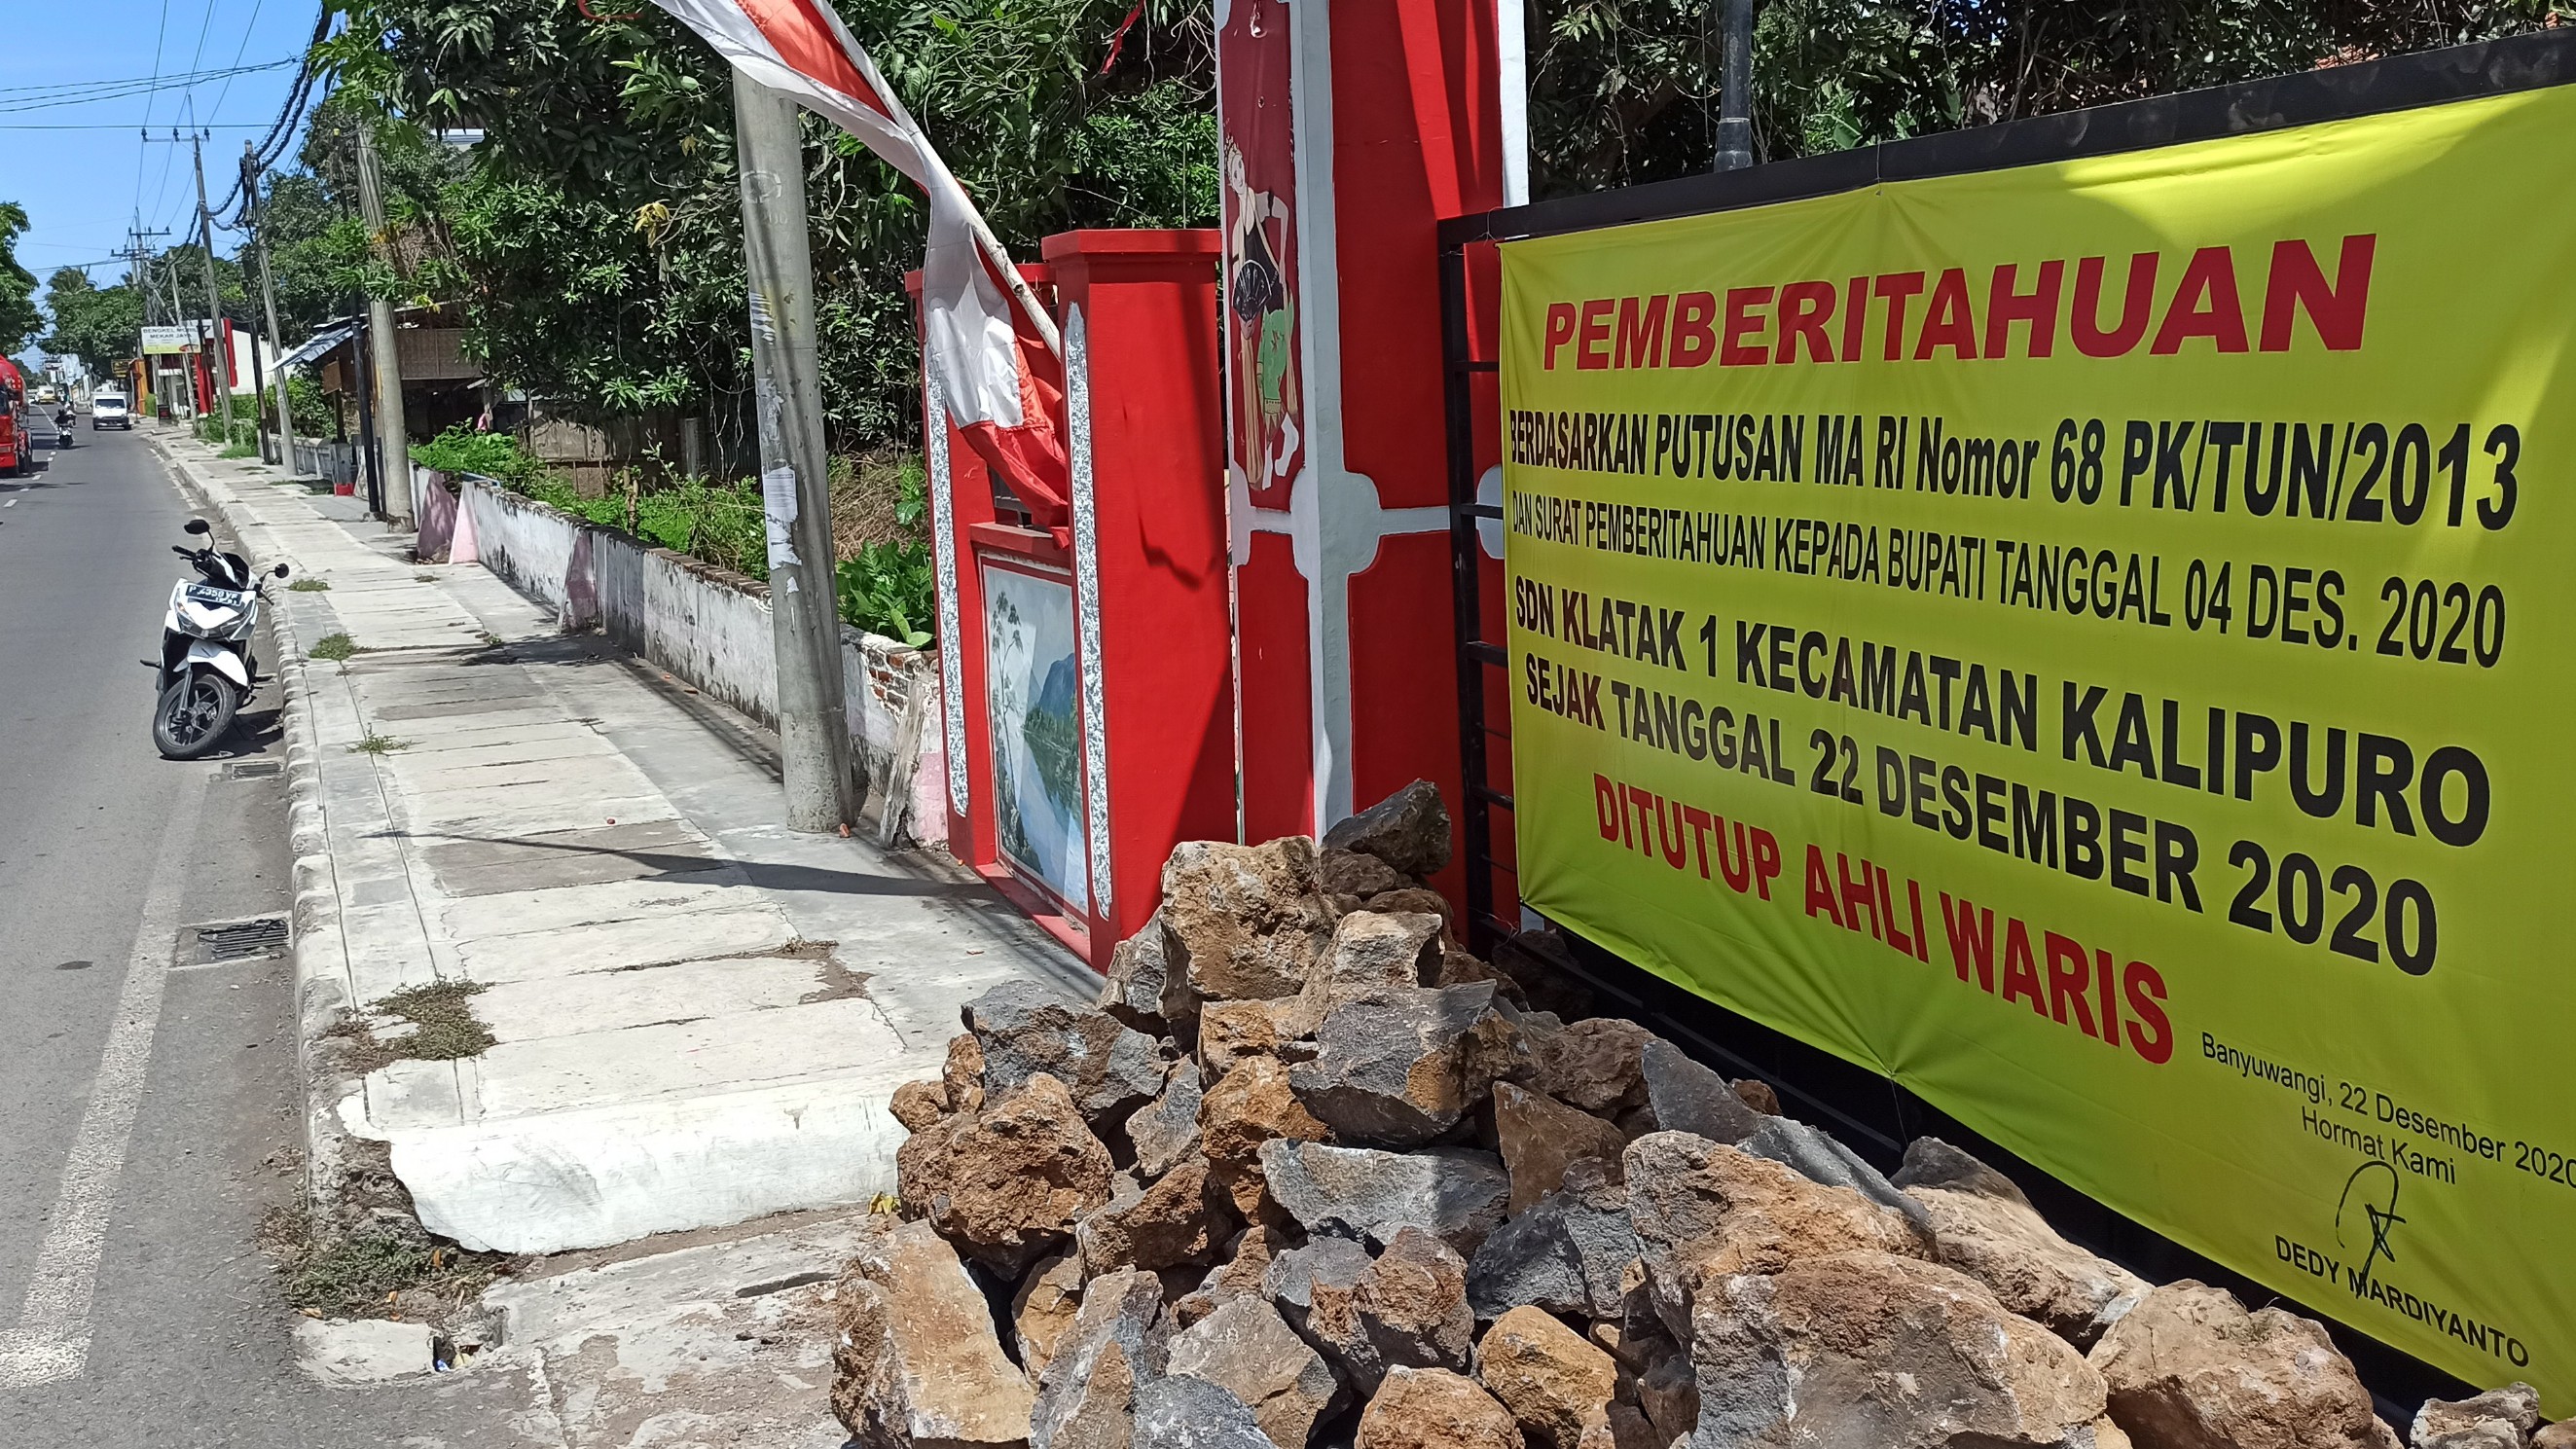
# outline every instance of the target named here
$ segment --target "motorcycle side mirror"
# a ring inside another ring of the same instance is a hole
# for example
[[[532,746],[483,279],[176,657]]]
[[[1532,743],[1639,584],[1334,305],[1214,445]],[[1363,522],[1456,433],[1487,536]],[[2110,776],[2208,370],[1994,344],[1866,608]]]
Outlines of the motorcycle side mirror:
[[[192,518],[184,526],[184,531],[193,535],[202,535],[210,533],[210,527],[204,520]]]
[[[284,578],[288,576],[289,568],[285,563],[278,563],[273,570],[273,575],[278,578]]]

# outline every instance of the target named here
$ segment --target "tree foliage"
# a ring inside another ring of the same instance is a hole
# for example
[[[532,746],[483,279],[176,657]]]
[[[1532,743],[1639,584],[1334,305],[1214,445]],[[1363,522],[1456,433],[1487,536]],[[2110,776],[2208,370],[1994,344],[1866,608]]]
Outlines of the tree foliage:
[[[1758,158],[1779,159],[2514,33],[2547,23],[2547,0],[1870,0],[1766,0],[1757,11],[1754,112]],[[1703,0],[1525,0],[1530,66],[1533,194],[1575,194],[1705,171],[1714,160],[1721,6]]]
[[[39,343],[48,353],[77,356],[90,376],[113,377],[118,365],[136,354],[143,314],[141,295],[130,285],[97,288],[82,270],[68,267],[57,270],[47,281],[47,307],[53,323]]]
[[[468,347],[504,382],[604,415],[664,408],[716,417],[740,446],[750,362],[728,68],[658,9],[593,20],[572,0],[333,0],[351,24],[328,48],[351,110],[370,102],[398,135],[433,128],[480,132],[453,176],[387,176],[394,209],[429,242],[410,288],[463,302]],[[851,0],[838,6],[1014,253],[1033,260],[1039,236],[1075,226],[1208,225],[1215,211],[1212,57],[1204,4],[1151,0],[1105,76],[1101,68],[1130,0],[963,0],[934,9],[915,0]],[[917,424],[917,354],[902,275],[919,266],[926,212],[911,184],[818,118],[807,118],[807,157],[826,410],[838,444],[857,448],[908,436]]]
[[[17,240],[31,225],[26,211],[16,203],[0,202],[0,354],[13,354],[42,328],[44,320],[34,301],[37,279],[18,261],[15,252]]]

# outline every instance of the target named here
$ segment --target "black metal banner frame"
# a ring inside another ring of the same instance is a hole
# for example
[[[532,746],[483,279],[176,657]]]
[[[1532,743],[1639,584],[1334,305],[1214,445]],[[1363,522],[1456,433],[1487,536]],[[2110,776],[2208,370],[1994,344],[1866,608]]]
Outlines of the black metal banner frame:
[[[1472,950],[1487,956],[1519,927],[1497,911],[1496,876],[1517,874],[1495,855],[1494,812],[1512,813],[1513,796],[1492,781],[1490,740],[1509,740],[1508,721],[1488,719],[1485,670],[1500,671],[1509,687],[1510,656],[1503,640],[1482,637],[1487,563],[1479,525],[1505,521],[1505,506],[1478,501],[1476,377],[1499,373],[1499,358],[1474,356],[1468,252],[1503,242],[1696,216],[1843,193],[1881,184],[2096,157],[2519,92],[2576,82],[2576,26],[1959,131],[1445,219],[1438,228],[1444,384],[1468,930]],[[2159,1282],[2186,1275],[2226,1287],[2253,1306],[2277,1300],[2275,1293],[2064,1186],[1902,1086],[1687,992],[1576,936],[1576,973],[1610,1011],[1642,1021],[1731,1074],[1763,1076],[1805,1116],[1833,1130],[1864,1155],[1889,1168],[1914,1135],[1936,1134],[2005,1167],[2067,1236]],[[2328,1318],[2328,1326],[2389,1414],[2403,1423],[2418,1400],[2470,1391],[2449,1375]],[[1486,297],[1485,316],[1495,316],[1500,299]]]

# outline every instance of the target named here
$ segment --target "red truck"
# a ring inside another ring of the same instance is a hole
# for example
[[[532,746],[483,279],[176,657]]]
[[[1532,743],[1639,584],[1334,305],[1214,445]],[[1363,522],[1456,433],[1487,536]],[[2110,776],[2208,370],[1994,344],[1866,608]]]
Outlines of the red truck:
[[[0,476],[17,477],[30,472],[34,465],[30,436],[19,411],[26,401],[26,385],[20,370],[5,357],[0,357]]]

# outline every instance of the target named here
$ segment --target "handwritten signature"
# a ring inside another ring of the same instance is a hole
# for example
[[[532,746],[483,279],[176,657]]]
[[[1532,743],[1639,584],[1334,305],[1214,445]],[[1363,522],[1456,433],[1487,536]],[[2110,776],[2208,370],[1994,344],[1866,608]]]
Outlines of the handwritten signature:
[[[2353,1283],[2356,1292],[2368,1287],[2375,1262],[2384,1259],[2393,1263],[2397,1260],[2388,1240],[2391,1228],[2407,1220],[2395,1212],[2402,1185],[2394,1165],[2375,1159],[2362,1163],[2347,1180],[2339,1199],[2335,1221],[2338,1245],[2347,1245],[2346,1218],[2349,1207],[2358,1206],[2365,1216],[2371,1238],[2369,1250]],[[2365,1185],[2362,1179],[2376,1172],[2385,1174],[2384,1192],[2378,1191],[2379,1183]]]

